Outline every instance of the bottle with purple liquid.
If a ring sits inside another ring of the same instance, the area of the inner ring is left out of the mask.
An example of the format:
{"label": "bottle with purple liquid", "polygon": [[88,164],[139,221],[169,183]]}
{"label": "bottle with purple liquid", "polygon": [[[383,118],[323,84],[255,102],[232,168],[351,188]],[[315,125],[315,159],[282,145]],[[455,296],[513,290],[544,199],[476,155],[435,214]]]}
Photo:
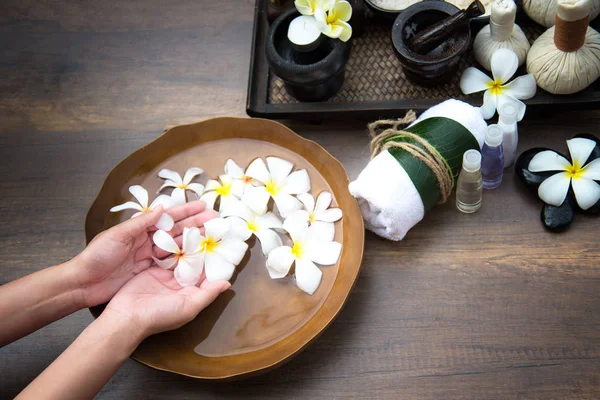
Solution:
{"label": "bottle with purple liquid", "polygon": [[481,167],[483,183],[483,187],[486,189],[495,189],[502,183],[504,164],[504,159],[502,143],[503,139],[503,130],[498,125],[494,124],[489,126],[485,136],[485,141],[481,152],[482,154],[482,163]]}

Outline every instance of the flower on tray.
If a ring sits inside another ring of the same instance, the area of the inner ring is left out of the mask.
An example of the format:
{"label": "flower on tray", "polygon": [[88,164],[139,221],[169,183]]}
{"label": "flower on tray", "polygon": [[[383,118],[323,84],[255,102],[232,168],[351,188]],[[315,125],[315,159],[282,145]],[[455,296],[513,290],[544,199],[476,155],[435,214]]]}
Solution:
{"label": "flower on tray", "polygon": [[461,78],[460,85],[461,89],[464,94],[470,94],[483,91],[485,90],[483,104],[480,109],[482,116],[486,119],[492,118],[496,112],[496,109],[501,109],[502,105],[506,103],[512,103],[517,107],[518,113],[518,120],[521,121],[525,113],[526,105],[518,99],[528,99],[534,96],[537,88],[535,78],[530,74],[518,77],[511,82],[507,83],[510,78],[514,75],[518,67],[518,57],[514,52],[508,49],[502,48],[495,51],[491,59],[491,67],[493,79],[484,73],[474,67],[470,67],[465,70]]}
{"label": "flower on tray", "polygon": [[176,172],[168,169],[162,169],[157,175],[165,180],[164,184],[159,188],[158,192],[162,191],[165,188],[170,187],[174,188],[171,194],[171,196],[176,204],[178,205],[186,203],[186,190],[192,191],[199,196],[201,196],[204,190],[204,186],[199,183],[192,183],[193,179],[204,172],[201,168],[193,167],[186,171],[183,178]]}
{"label": "flower on tray", "polygon": [[294,195],[308,192],[311,188],[308,173],[304,169],[292,172],[293,164],[287,161],[277,157],[266,157],[268,168],[262,159],[258,158],[251,163],[245,173],[265,186],[247,187],[245,192],[242,197],[243,202],[254,212],[261,215],[266,213],[268,205],[269,199],[273,198],[281,216],[285,218],[293,212],[302,208],[302,204]]}
{"label": "flower on tray", "polygon": [[242,183],[242,194],[246,189],[248,187],[252,187],[257,182],[253,178],[245,174],[245,171],[235,163],[232,159],[228,159],[225,164],[224,170],[225,174],[231,177],[235,180],[240,180]]}
{"label": "flower on tray", "polygon": [[[139,203],[136,203],[131,201],[115,206],[110,209],[111,212],[119,212],[128,209],[132,209],[137,211],[131,218],[137,217],[143,213],[149,212],[159,205],[163,205],[163,209],[167,209],[175,205],[171,197],[164,195],[159,195],[149,206],[148,203],[149,199],[147,190],[139,185],[134,185],[129,187],[129,191]],[[159,229],[167,231],[171,230],[174,226],[174,222],[170,215],[163,213],[155,226]]]}
{"label": "flower on tray", "polygon": [[348,1],[344,0],[327,0],[322,2],[322,7],[317,7],[314,14],[315,18],[319,24],[322,33],[331,38],[338,38],[342,41],[345,42],[349,40],[352,34],[352,28],[348,22],[352,15],[352,7]]}
{"label": "flower on tray", "polygon": [[290,235],[293,241],[293,246],[282,246],[274,249],[269,253],[266,265],[271,278],[276,279],[285,277],[290,271],[292,264],[295,264],[295,277],[297,286],[302,290],[311,295],[317,290],[322,278],[322,271],[314,264],[333,265],[338,261],[342,247],[340,243],[330,240],[329,232],[323,230],[321,225],[316,224],[309,226],[286,220],[282,226]]}
{"label": "flower on tray", "polygon": [[282,246],[282,241],[279,235],[272,229],[277,229],[282,227],[282,221],[272,212],[268,212],[262,215],[256,214],[240,201],[232,204],[221,212],[221,217],[226,217],[227,221],[231,224],[232,234],[237,236],[246,242],[253,234],[257,237],[261,244],[261,248],[264,255],[268,255],[274,248]]}
{"label": "flower on tray", "polygon": [[219,210],[222,210],[234,202],[239,200],[243,193],[244,187],[243,180],[235,179],[231,176],[226,174],[219,175],[219,181],[211,179],[207,182],[204,193],[200,199],[206,203],[207,209],[214,209],[215,202],[220,196],[220,205]]}

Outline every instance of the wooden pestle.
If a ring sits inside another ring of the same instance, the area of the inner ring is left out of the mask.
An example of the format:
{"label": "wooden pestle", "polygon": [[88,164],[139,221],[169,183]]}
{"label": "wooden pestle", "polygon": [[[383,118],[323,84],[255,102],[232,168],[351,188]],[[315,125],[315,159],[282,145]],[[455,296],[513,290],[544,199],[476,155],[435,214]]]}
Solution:
{"label": "wooden pestle", "polygon": [[467,9],[458,11],[458,12],[420,31],[412,38],[408,42],[408,47],[413,51],[420,54],[425,54],[434,49],[449,38],[453,33],[468,23],[473,18],[483,15],[485,12],[485,8],[479,0],[475,0]]}

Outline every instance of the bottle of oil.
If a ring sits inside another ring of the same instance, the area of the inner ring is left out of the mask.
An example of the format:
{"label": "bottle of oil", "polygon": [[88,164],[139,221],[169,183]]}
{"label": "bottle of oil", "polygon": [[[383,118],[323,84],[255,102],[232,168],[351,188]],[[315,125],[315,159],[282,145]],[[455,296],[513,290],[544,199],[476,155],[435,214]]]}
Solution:
{"label": "bottle of oil", "polygon": [[474,213],[481,207],[482,195],[481,154],[479,151],[471,149],[465,152],[463,156],[463,163],[461,172],[458,179],[456,193],[456,206],[461,212],[468,213]]}

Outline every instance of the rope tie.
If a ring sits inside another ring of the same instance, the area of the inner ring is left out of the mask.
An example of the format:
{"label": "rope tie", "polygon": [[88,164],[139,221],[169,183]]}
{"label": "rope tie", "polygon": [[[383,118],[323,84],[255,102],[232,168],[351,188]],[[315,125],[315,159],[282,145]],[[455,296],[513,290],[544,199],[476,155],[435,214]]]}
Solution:
{"label": "rope tie", "polygon": [[[440,189],[440,200],[438,204],[442,204],[446,202],[451,193],[454,183],[454,178],[450,167],[444,157],[425,139],[413,133],[399,129],[399,125],[407,125],[415,121],[416,115],[414,111],[410,109],[403,118],[396,120],[380,120],[369,124],[368,128],[371,139],[371,160],[381,152],[393,148],[402,149],[421,161],[432,171],[436,178]],[[411,139],[420,145],[403,141],[396,140]]]}

